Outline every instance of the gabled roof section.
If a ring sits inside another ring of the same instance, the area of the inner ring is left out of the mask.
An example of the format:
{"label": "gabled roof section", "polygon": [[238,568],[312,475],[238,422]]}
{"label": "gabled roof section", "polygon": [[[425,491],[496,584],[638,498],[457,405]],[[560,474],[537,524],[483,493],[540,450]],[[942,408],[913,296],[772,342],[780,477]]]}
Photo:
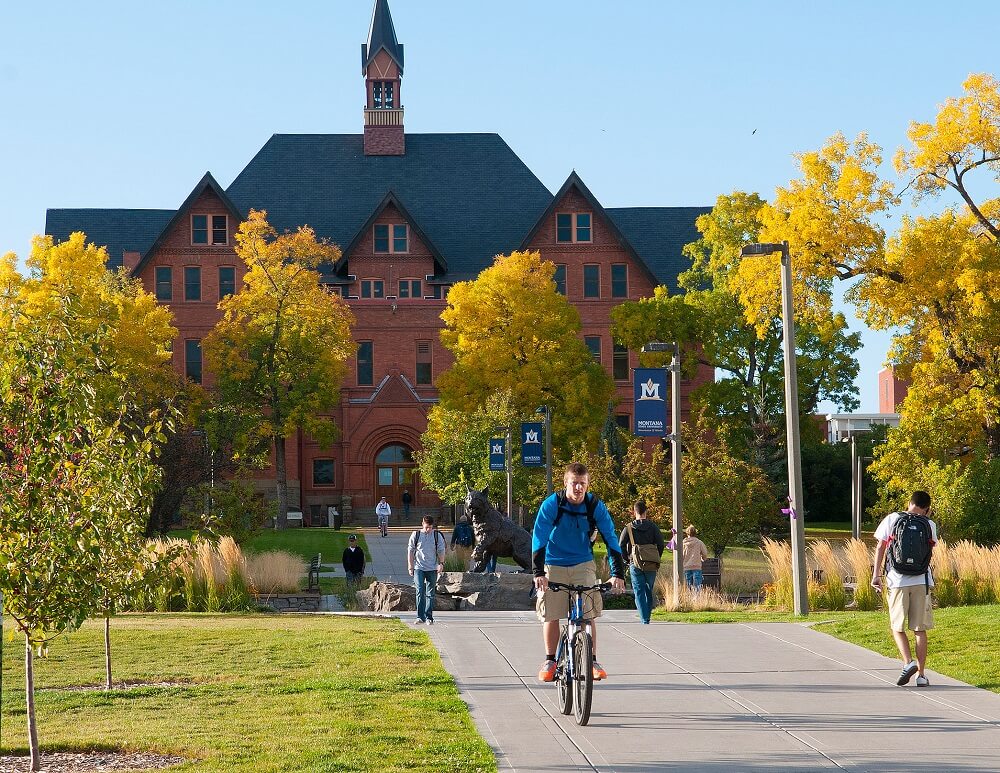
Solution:
{"label": "gabled roof section", "polygon": [[131,274],[138,276],[149,260],[178,222],[182,220],[190,208],[205,191],[209,190],[217,195],[230,214],[235,217],[238,222],[243,220],[243,216],[227,194],[216,181],[209,171],[202,178],[185,200],[169,222],[163,227],[153,243],[142,253],[139,262]]}
{"label": "gabled roof section", "polygon": [[175,210],[145,209],[48,209],[46,213],[45,233],[49,235],[58,243],[66,240],[74,232],[81,231],[85,233],[88,242],[107,248],[109,256],[107,267],[113,271],[122,266],[125,252],[138,252],[142,254],[150,247],[174,215]]}
{"label": "gabled roof section", "polygon": [[553,196],[498,134],[407,134],[407,154],[400,156],[365,156],[362,135],[273,135],[226,190],[239,210],[267,209],[270,224],[279,231],[310,225],[318,235],[342,246],[350,244],[389,192],[405,203],[410,216],[447,265],[449,283],[473,278],[497,256],[514,248]]}
{"label": "gabled roof section", "polygon": [[368,66],[382,48],[384,49],[397,65],[400,75],[403,71],[403,46],[397,42],[393,24],[387,0],[376,0],[371,21],[367,45],[362,43],[362,74],[366,73]]}
{"label": "gabled roof section", "polygon": [[667,285],[673,293],[677,288],[677,275],[690,268],[690,259],[683,255],[682,250],[685,244],[698,240],[702,236],[694,224],[698,216],[711,212],[711,206],[699,207],[657,207],[609,208],[605,211],[623,235],[624,234],[656,278],[657,284]]}
{"label": "gabled roof section", "polygon": [[546,221],[554,215],[560,204],[570,190],[575,188],[591,207],[594,213],[601,215],[615,239],[626,252],[640,267],[645,268],[650,279],[655,282],[657,281],[655,274],[633,246],[628,238],[621,232],[616,221],[612,218],[574,170],[554,197],[552,201],[542,214],[528,233],[521,242],[521,250],[526,249]]}
{"label": "gabled roof section", "polygon": [[346,267],[349,255],[354,251],[366,233],[373,225],[377,218],[391,205],[397,209],[410,226],[415,235],[422,241],[431,253],[434,259],[437,272],[442,273],[447,272],[447,264],[444,258],[428,236],[423,231],[416,220],[401,202],[394,192],[390,189],[389,191],[355,235],[351,242],[343,249],[341,258],[334,267],[334,273],[339,272]]}

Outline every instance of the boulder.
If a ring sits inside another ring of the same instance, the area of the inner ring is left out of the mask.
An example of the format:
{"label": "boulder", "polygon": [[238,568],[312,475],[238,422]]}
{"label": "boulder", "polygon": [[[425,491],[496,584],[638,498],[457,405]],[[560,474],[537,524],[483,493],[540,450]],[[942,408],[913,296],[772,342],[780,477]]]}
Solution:
{"label": "boulder", "polygon": [[385,583],[377,581],[366,590],[359,591],[357,595],[360,605],[372,611],[380,612],[403,611],[416,611],[415,590],[413,585],[405,585],[394,583]]}
{"label": "boulder", "polygon": [[468,596],[482,591],[492,583],[496,582],[494,574],[463,572],[444,572],[439,575],[437,585],[437,593],[461,596]]}

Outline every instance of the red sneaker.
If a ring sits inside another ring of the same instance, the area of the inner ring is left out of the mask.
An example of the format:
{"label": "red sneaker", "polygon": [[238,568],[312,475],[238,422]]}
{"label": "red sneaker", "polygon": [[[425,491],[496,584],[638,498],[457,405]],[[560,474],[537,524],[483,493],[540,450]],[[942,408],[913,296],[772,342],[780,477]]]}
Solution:
{"label": "red sneaker", "polygon": [[555,678],[556,668],[556,663],[554,660],[546,659],[540,668],[538,674],[538,679],[543,682],[553,682]]}

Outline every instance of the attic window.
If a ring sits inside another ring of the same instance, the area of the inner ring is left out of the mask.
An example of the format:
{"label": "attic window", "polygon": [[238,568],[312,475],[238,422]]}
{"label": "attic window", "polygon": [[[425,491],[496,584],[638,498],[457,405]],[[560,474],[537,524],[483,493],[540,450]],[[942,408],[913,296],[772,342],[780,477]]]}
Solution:
{"label": "attic window", "polygon": [[561,243],[592,243],[591,213],[556,213],[556,242]]}
{"label": "attic window", "polygon": [[381,108],[392,109],[394,106],[393,81],[374,81],[372,86],[373,90],[373,98],[372,103],[374,108]]}
{"label": "attic window", "polygon": [[[228,215],[211,215],[211,233],[209,229],[209,215],[191,215],[191,241],[193,245],[226,245],[228,241]],[[208,240],[211,235],[211,242]]]}
{"label": "attic window", "polygon": [[374,229],[374,252],[384,254],[396,254],[409,252],[408,245],[408,226],[404,224],[375,224]]}

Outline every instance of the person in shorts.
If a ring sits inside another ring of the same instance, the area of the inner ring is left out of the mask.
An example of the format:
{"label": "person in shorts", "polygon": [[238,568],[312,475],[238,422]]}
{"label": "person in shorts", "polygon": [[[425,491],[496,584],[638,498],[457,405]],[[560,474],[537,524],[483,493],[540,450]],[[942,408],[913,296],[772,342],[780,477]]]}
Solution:
{"label": "person in shorts", "polygon": [[[567,466],[564,475],[565,491],[552,494],[543,501],[536,517],[532,537],[532,558],[537,594],[536,610],[543,627],[543,641],[546,655],[538,675],[542,682],[554,681],[556,668],[555,655],[558,643],[560,621],[568,617],[569,593],[549,590],[548,581],[576,585],[595,585],[597,581],[592,545],[593,536],[588,514],[592,509],[594,525],[607,546],[612,576],[611,583],[614,590],[624,590],[624,563],[612,520],[605,504],[587,491],[589,484],[589,475],[586,467],[578,462]],[[597,659],[596,618],[602,614],[602,599],[598,590],[586,593],[585,608],[592,622],[593,652],[593,675],[596,680],[605,679],[608,675]]]}
{"label": "person in shorts", "polygon": [[[872,586],[881,593],[884,581],[890,617],[890,627],[904,666],[897,682],[900,687],[906,684],[917,673],[916,686],[921,687],[930,686],[925,671],[928,643],[928,632],[933,626],[932,599],[930,589],[934,584],[933,577],[928,568],[926,575],[905,575],[886,565],[886,556],[895,523],[903,514],[896,512],[885,516],[875,531],[875,537],[878,542],[875,553]],[[931,499],[926,491],[914,491],[906,512],[918,514],[928,518],[934,543],[937,539],[936,525],[929,517]],[[915,661],[912,656],[910,642],[906,631],[907,623],[914,636]]]}

